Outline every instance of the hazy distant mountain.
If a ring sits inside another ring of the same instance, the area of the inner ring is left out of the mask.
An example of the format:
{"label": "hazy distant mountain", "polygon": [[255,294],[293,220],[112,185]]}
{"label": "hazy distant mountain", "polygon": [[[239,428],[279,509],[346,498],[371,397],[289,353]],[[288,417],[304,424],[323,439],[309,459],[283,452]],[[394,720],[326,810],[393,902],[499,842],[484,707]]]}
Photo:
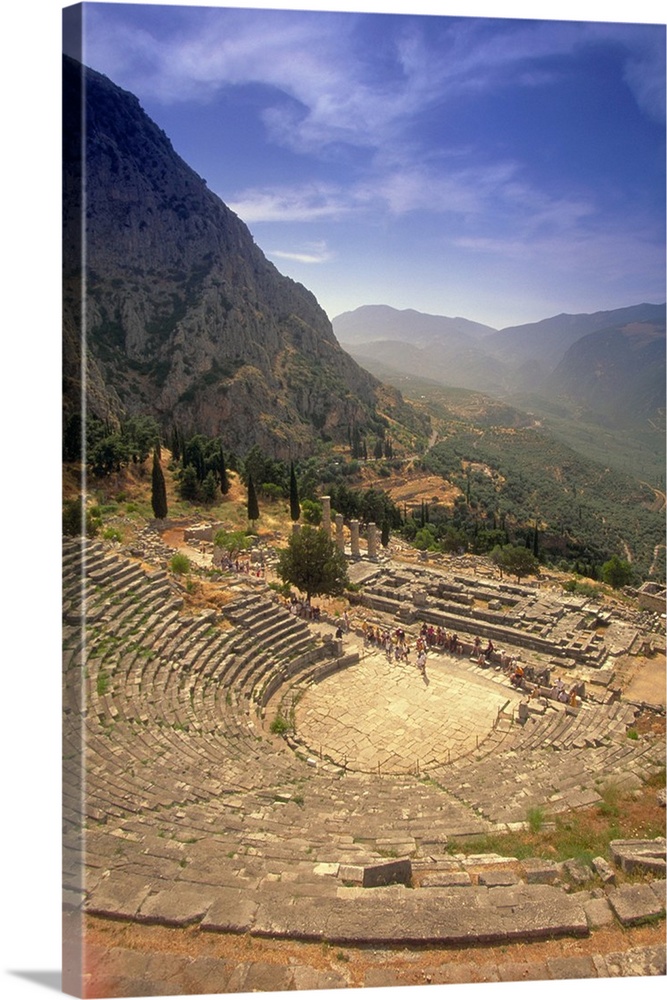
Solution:
{"label": "hazy distant mountain", "polygon": [[462,338],[454,341],[433,340],[422,346],[401,341],[389,340],[380,340],[362,344],[349,344],[342,341],[342,346],[365,368],[379,378],[386,378],[389,372],[409,374],[454,387],[471,388],[490,394],[503,393],[509,374],[502,362],[485,353],[469,338]]}
{"label": "hazy distant mountain", "polygon": [[[472,323],[477,335],[471,336],[466,320],[426,315],[410,310],[398,311],[385,306],[367,306],[333,319],[334,330],[342,343],[368,371],[386,377],[388,371],[435,380],[444,385],[480,391],[508,400],[522,401],[527,394],[544,397],[627,426],[629,415],[641,413],[653,420],[664,405],[664,348],[665,306],[645,303],[620,309],[589,314],[563,314],[534,323],[497,330]],[[366,341],[359,339],[365,331]]]}
{"label": "hazy distant mountain", "polygon": [[450,386],[467,387],[474,383],[476,388],[487,392],[500,391],[503,386],[502,364],[484,351],[485,338],[496,332],[493,328],[459,317],[453,318],[421,313],[413,309],[399,310],[383,305],[369,305],[339,315],[332,320],[335,333],[343,347],[365,368],[380,377],[381,371],[394,370],[440,381]]}
{"label": "hazy distant mountain", "polygon": [[665,404],[665,307],[661,306],[661,319],[653,321],[632,322],[597,331],[581,338],[569,348],[562,359],[540,387],[540,393],[547,397],[576,406],[584,412],[599,415],[610,420],[617,426],[634,426],[647,420],[664,428]]}
{"label": "hazy distant mountain", "polygon": [[394,340],[422,346],[434,340],[444,340],[451,343],[478,340],[496,332],[493,328],[459,317],[453,318],[422,313],[413,309],[400,310],[384,305],[368,305],[340,314],[332,320],[334,331],[340,342],[352,345],[362,344],[379,340]]}
{"label": "hazy distant mountain", "polygon": [[610,311],[602,311],[590,314],[561,314],[533,323],[504,328],[492,334],[485,343],[485,350],[514,367],[536,361],[545,375],[558,364],[569,348],[582,337],[597,331],[635,322],[664,322],[665,306],[643,303]]}
{"label": "hazy distant mountain", "polygon": [[[346,444],[351,426],[374,427],[387,414],[415,429],[424,423],[394,389],[382,385],[341,349],[327,317],[310,291],[278,272],[254,242],[247,227],[176,153],[166,135],[143,111],[136,97],[71,59],[64,58],[63,201],[64,210],[63,363],[65,415],[78,413],[84,388],[89,414],[112,422],[137,414],[153,415],[167,432],[175,421],[184,431],[221,436],[226,447],[242,454],[255,443],[280,459],[310,453],[318,436]],[[85,267],[86,351],[81,351],[82,263]],[[82,219],[85,225],[85,259],[80,253]]]}

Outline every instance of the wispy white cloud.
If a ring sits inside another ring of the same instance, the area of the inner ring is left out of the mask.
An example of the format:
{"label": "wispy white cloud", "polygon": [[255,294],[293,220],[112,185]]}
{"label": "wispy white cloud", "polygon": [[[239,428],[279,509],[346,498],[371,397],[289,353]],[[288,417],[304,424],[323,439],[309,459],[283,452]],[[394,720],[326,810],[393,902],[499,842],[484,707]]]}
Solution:
{"label": "wispy white cloud", "polygon": [[277,250],[275,249],[268,251],[269,257],[305,264],[318,264],[327,263],[336,258],[335,254],[330,251],[325,241],[319,241],[306,244],[299,250]]}
{"label": "wispy white cloud", "polygon": [[664,245],[656,233],[653,240],[639,224],[633,230],[624,225],[613,226],[597,218],[585,226],[575,225],[538,231],[484,233],[454,236],[451,243],[463,251],[494,260],[514,261],[527,269],[536,268],[545,276],[565,275],[576,281],[590,279],[595,287],[600,287],[602,275],[604,284],[610,287],[616,282],[643,281],[646,277],[660,273],[660,259],[664,270]]}
{"label": "wispy white cloud", "polygon": [[307,222],[325,219],[337,219],[351,211],[352,207],[349,195],[332,185],[311,183],[298,187],[278,187],[274,189],[250,189],[240,192],[228,202],[230,208],[247,223],[268,222]]}
{"label": "wispy white cloud", "polygon": [[395,18],[383,41],[382,59],[377,59],[365,16],[323,12],[227,10],[206,9],[158,37],[133,25],[120,25],[111,14],[97,7],[94,15],[99,23],[92,42],[96,63],[132,89],[168,103],[207,98],[222,87],[258,83],[270,88],[263,118],[271,140],[295,150],[314,153],[340,143],[378,150],[390,142],[405,142],[404,129],[416,115],[433,106],[444,107],[464,94],[478,93],[510,84],[526,87],[541,86],[553,79],[553,70],[544,61],[611,41],[625,56],[625,80],[645,113],[664,117],[664,44],[648,26],[542,21],[491,21],[480,18]]}

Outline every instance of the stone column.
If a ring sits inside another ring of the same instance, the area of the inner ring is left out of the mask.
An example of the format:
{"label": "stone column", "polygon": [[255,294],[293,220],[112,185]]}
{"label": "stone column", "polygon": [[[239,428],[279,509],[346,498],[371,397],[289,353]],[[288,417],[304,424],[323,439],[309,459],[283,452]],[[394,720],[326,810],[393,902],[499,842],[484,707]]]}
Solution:
{"label": "stone column", "polygon": [[369,523],[368,527],[367,544],[367,555],[369,560],[376,561],[378,557],[377,542],[377,531],[375,523]]}
{"label": "stone column", "polygon": [[293,522],[292,525],[292,535],[295,536],[299,534],[301,529],[301,524],[297,522]]}
{"label": "stone column", "polygon": [[361,558],[359,539],[359,520],[353,520],[350,522],[351,536],[351,555],[353,559],[357,559]]}
{"label": "stone column", "polygon": [[342,514],[336,514],[335,518],[336,532],[336,544],[341,553],[345,554],[345,541],[343,527],[343,523],[344,519]]}
{"label": "stone column", "polygon": [[329,496],[322,496],[322,527],[329,538],[331,534],[331,502]]}

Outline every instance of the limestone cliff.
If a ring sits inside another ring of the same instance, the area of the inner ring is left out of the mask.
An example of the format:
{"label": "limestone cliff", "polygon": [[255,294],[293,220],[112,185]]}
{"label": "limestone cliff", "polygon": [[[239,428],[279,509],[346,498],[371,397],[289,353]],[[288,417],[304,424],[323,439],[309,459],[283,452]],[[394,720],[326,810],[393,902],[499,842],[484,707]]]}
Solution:
{"label": "limestone cliff", "polygon": [[247,227],[176,153],[164,132],[144,113],[137,99],[103,76],[67,58],[64,62],[64,373],[66,410],[78,407],[83,384],[89,413],[111,420],[138,413],[153,414],[167,431],[174,420],[183,428],[222,436],[226,446],[243,454],[254,442],[277,457],[307,454],[318,437],[344,442],[352,425],[371,428],[383,417],[407,423],[412,432],[423,432],[422,424],[396,391],[383,386],[340,348],[325,312],[307,289],[280,274],[255,244]]}

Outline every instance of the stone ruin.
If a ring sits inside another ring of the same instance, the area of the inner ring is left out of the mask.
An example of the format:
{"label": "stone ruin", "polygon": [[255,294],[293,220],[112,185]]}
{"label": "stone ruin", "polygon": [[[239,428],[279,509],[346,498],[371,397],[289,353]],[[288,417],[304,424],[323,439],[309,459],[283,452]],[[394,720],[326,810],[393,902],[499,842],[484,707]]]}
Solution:
{"label": "stone ruin", "polygon": [[[75,540],[64,545],[63,614],[63,898],[65,956],[78,954],[86,916],[223,933],[392,948],[430,945],[466,947],[559,937],[585,938],[598,926],[624,927],[664,917],[664,844],[623,845],[579,875],[574,864],[467,855],[456,850],[459,838],[525,826],[527,808],[546,808],[548,816],[602,801],[601,778],[628,789],[664,768],[663,738],[626,739],[636,709],[605,697],[576,714],[529,715],[522,724],[495,728],[468,754],[427,774],[382,775],[350,771],[272,730],[278,708],[288,711],[306,688],[349,669],[364,669],[360,654],[329,642],[322,630],[296,617],[264,587],[230,575],[224,586],[233,594],[223,610],[188,610],[182,586],[163,568],[148,571],[144,560],[114,552],[100,542]],[[485,582],[414,569],[377,567],[364,585],[357,610],[412,627],[424,620],[509,642],[561,666],[603,676],[616,650],[632,648],[640,631],[628,623],[614,623],[606,607],[577,598],[560,600],[537,588]],[[585,975],[665,975],[664,949],[589,960]],[[161,993],[161,978],[147,957],[140,989]],[[111,976],[113,957],[98,953],[89,976]],[[276,975],[260,989],[295,988],[307,980]],[[644,864],[642,885],[623,884],[626,867]],[[332,982],[309,970],[311,986],[349,985],[344,976]],[[534,978],[572,976],[574,967],[555,966]],[[187,993],[207,988],[190,963]],[[221,965],[215,988],[234,987],[235,981]],[[84,746],[87,769],[84,782],[80,768]],[[85,604],[81,606],[81,576],[85,576]]]}

